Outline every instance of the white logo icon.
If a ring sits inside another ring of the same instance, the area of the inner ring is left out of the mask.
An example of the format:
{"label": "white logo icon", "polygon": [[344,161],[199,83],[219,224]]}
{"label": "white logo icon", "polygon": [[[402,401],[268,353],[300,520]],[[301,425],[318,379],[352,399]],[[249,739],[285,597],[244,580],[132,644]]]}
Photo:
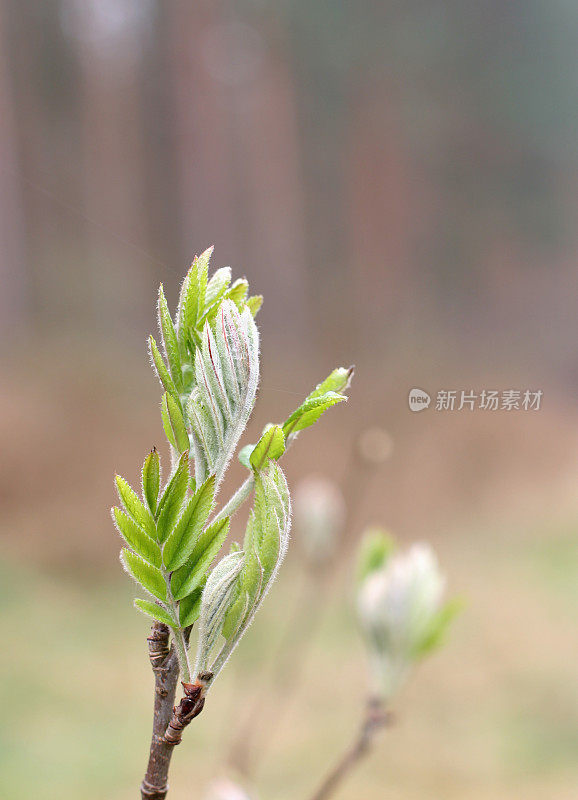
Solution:
{"label": "white logo icon", "polygon": [[409,407],[412,412],[417,412],[422,411],[428,408],[432,399],[429,394],[423,390],[418,388],[414,388],[410,390],[408,398]]}

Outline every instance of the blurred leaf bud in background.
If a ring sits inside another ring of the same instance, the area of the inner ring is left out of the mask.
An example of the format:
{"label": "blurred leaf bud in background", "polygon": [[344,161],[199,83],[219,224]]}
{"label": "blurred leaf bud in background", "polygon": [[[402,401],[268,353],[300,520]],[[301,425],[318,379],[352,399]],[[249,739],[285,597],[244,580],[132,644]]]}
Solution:
{"label": "blurred leaf bud in background", "polygon": [[389,432],[383,428],[378,426],[371,426],[362,431],[357,438],[356,445],[358,455],[362,462],[368,466],[378,467],[390,458],[393,452],[394,446],[393,438]]}
{"label": "blurred leaf bud in background", "polygon": [[444,601],[446,580],[439,569],[436,555],[427,543],[414,544],[406,552],[392,552],[392,538],[373,529],[366,536],[362,544],[358,575],[360,580],[357,598],[357,609],[368,652],[373,692],[384,700],[389,700],[404,682],[414,664],[439,646],[451,621],[460,607],[456,600]]}
{"label": "blurred leaf bud in background", "polygon": [[207,791],[204,796],[204,800],[255,800],[255,796],[249,794],[239,785],[228,779],[221,778],[213,781],[209,786]]}
{"label": "blurred leaf bud in background", "polygon": [[295,491],[294,508],[294,521],[301,549],[309,566],[317,570],[331,562],[335,555],[342,532],[345,519],[345,503],[341,492],[336,484],[325,478],[318,476],[310,476],[299,483]]}

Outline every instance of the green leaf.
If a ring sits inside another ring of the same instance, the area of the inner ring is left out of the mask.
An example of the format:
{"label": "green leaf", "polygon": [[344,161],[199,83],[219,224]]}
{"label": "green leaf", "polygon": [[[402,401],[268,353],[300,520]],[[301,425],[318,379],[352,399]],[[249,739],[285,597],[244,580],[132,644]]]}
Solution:
{"label": "green leaf", "polygon": [[221,300],[223,299],[231,281],[231,267],[225,267],[215,271],[211,279],[207,284],[205,296],[205,310],[203,315],[197,324],[197,328],[201,327],[203,320],[209,318],[214,317],[216,313]]}
{"label": "green leaf", "polygon": [[215,477],[211,475],[190,500],[173,530],[166,540],[163,550],[163,560],[167,569],[172,572],[184,564],[191,555],[203,528],[206,523],[214,503],[214,489]]}
{"label": "green leaf", "polygon": [[149,338],[149,351],[158,377],[164,389],[176,399],[178,398],[179,394],[158,348],[158,346],[152,334]]}
{"label": "green leaf", "polygon": [[184,628],[194,624],[198,618],[200,613],[202,592],[206,581],[204,580],[192,593],[180,601],[179,606],[180,626]]}
{"label": "green leaf", "polygon": [[370,573],[383,567],[394,552],[397,547],[393,538],[388,532],[381,528],[377,527],[373,527],[368,529],[364,535],[360,548],[358,560],[357,575],[357,580],[360,585]]}
{"label": "green leaf", "polygon": [[439,648],[443,644],[450,625],[455,618],[464,609],[464,601],[460,598],[453,598],[444,605],[433,619],[428,632],[422,640],[414,649],[413,654],[415,658],[422,658]]}
{"label": "green leaf", "polygon": [[250,311],[254,318],[262,306],[263,300],[263,295],[257,295],[250,297],[246,300],[246,304]]}
{"label": "green leaf", "polygon": [[285,452],[285,438],[282,429],[277,425],[270,425],[266,430],[250,455],[250,461],[251,467],[255,470],[261,470],[265,465],[269,459],[277,460]]}
{"label": "green leaf", "polygon": [[333,370],[329,376],[323,381],[307,396],[306,400],[311,400],[329,392],[334,392],[342,394],[349,386],[352,377],[354,373],[354,366],[347,368],[340,367]]}
{"label": "green leaf", "polygon": [[294,434],[310,426],[330,407],[347,399],[345,396],[331,391],[318,396],[313,397],[305,400],[303,404],[286,420],[283,426],[283,431],[286,440],[290,434]]}
{"label": "green leaf", "polygon": [[156,514],[156,509],[160,485],[160,459],[155,447],[146,458],[144,462],[141,475],[142,491],[143,498],[145,499],[152,514]]}
{"label": "green leaf", "polygon": [[149,511],[141,501],[125,479],[116,474],[115,481],[119,497],[124,507],[128,513],[138,525],[140,525],[151,538],[156,538],[156,528],[154,520]]}
{"label": "green leaf", "polygon": [[222,546],[227,536],[229,527],[229,517],[225,518],[208,527],[198,539],[192,552],[187,562],[173,573],[171,581],[171,587],[174,598],[179,600],[193,592],[203,581],[209,568]]}
{"label": "green leaf", "polygon": [[162,396],[161,405],[161,414],[163,422],[163,426],[169,442],[181,453],[189,449],[190,443],[185,423],[181,409],[174,399],[170,394],[166,393]]}
{"label": "green leaf", "polygon": [[169,367],[171,376],[178,392],[182,391],[182,375],[181,364],[178,341],[176,333],[164,293],[162,283],[159,287],[158,300],[158,313],[159,321],[165,353]]}
{"label": "green leaf", "polygon": [[159,542],[164,542],[172,529],[179,515],[186,495],[189,482],[188,459],[188,451],[182,454],[177,467],[162,496],[158,506],[157,537]]}
{"label": "green leaf", "polygon": [[138,525],[126,514],[120,508],[114,507],[112,511],[116,527],[127,543],[134,551],[149,563],[156,567],[160,567],[162,562],[160,549],[157,543]]}
{"label": "green leaf", "polygon": [[162,572],[128,549],[123,548],[121,552],[121,560],[126,570],[133,578],[138,583],[147,591],[155,597],[162,601],[166,601],[167,595],[167,587]]}
{"label": "green leaf", "polygon": [[179,627],[177,623],[165,608],[161,607],[153,602],[138,598],[134,600],[134,606],[139,610],[150,617],[169,626],[174,628]]}
{"label": "green leaf", "polygon": [[241,590],[247,592],[248,608],[251,609],[258,599],[264,586],[263,577],[263,570],[259,558],[254,548],[249,552],[245,551],[246,559],[245,565],[241,577]]}
{"label": "green leaf", "polygon": [[194,329],[196,325],[198,309],[198,264],[196,256],[181,286],[177,317],[178,321],[178,338],[180,347],[180,351],[183,358],[187,357],[187,347],[194,351],[194,343],[191,339],[191,333]]}
{"label": "green leaf", "polygon": [[226,616],[222,631],[224,638],[228,640],[239,628],[245,619],[249,610],[249,597],[246,591],[241,589],[237,598],[230,608]]}
{"label": "green leaf", "polygon": [[249,285],[246,279],[237,279],[226,293],[225,297],[233,301],[241,311],[242,309],[242,305],[247,295],[248,291]]}

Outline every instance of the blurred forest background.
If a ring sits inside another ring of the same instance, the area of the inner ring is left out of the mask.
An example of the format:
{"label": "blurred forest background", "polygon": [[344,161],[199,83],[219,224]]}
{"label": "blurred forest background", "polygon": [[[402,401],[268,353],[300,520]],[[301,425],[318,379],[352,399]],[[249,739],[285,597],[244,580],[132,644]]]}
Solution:
{"label": "blurred forest background", "polygon": [[[343,799],[574,800],[578,789],[578,682],[576,677],[578,582],[578,8],[564,0],[415,0],[376,2],[273,0],[0,0],[0,526],[0,623],[11,652],[1,659],[0,795],[8,800],[134,798],[147,751],[151,680],[143,646],[148,624],[131,609],[131,591],[116,562],[119,543],[108,518],[115,470],[136,481],[143,455],[162,440],[157,385],[147,366],[144,339],[154,328],[154,303],[161,280],[174,307],[179,283],[193,256],[214,242],[213,267],[229,264],[266,298],[258,319],[263,343],[263,384],[247,442],[271,419],[282,419],[335,364],[358,365],[350,402],[329,415],[286,459],[290,482],[320,472],[340,482],[350,506],[341,567],[305,677],[259,779],[260,799],[305,797],[357,722],[358,706],[349,688],[363,658],[351,614],[351,551],[365,524],[382,521],[404,541],[428,537],[440,552],[452,589],[465,595],[468,605],[446,651],[425,667],[400,703],[399,725],[343,791]],[[254,663],[274,650],[276,631],[289,621],[300,565],[297,548],[249,641],[176,756],[173,798],[201,798],[204,781],[217,774],[240,677],[255,682]],[[406,394],[413,385],[429,390],[542,389],[539,412],[409,413]],[[378,446],[368,447],[370,428],[379,428]],[[237,466],[225,494],[243,474]]]}

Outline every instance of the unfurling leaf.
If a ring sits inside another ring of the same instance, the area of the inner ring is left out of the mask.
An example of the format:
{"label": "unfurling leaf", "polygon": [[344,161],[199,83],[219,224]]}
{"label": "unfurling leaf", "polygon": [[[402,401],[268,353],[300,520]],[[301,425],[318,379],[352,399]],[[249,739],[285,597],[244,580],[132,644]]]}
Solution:
{"label": "unfurling leaf", "polygon": [[199,537],[191,554],[186,563],[172,573],[171,590],[175,599],[180,600],[194,591],[202,582],[208,569],[221,548],[228,534],[229,518],[225,517],[207,528]]}
{"label": "unfurling leaf", "polygon": [[150,537],[139,525],[119,508],[115,507],[112,510],[114,521],[118,530],[131,549],[149,563],[156,567],[161,567],[161,552],[157,542]]}
{"label": "unfurling leaf", "polygon": [[148,592],[161,601],[165,601],[167,597],[167,589],[165,580],[161,571],[147,562],[139,556],[124,547],[121,552],[121,560],[126,570],[133,578],[138,583]]}
{"label": "unfurling leaf", "polygon": [[182,391],[182,378],[181,363],[177,336],[164,294],[162,283],[159,288],[158,301],[158,320],[162,338],[165,354],[173,382],[178,392]]}
{"label": "unfurling leaf", "polygon": [[354,366],[347,368],[340,367],[333,370],[327,378],[323,381],[307,396],[306,400],[311,400],[320,396],[328,392],[334,392],[342,394],[349,388],[354,371]]}
{"label": "unfurling leaf", "polygon": [[134,606],[142,612],[150,617],[171,627],[178,627],[177,623],[165,608],[153,602],[138,598],[134,600]]}
{"label": "unfurling leaf", "polygon": [[200,256],[196,256],[186,277],[181,288],[179,303],[177,312],[178,334],[179,345],[182,356],[189,356],[193,354],[196,346],[196,331],[204,312],[207,283],[208,264],[213,250],[212,246]]}
{"label": "unfurling leaf", "polygon": [[177,519],[181,510],[186,495],[189,482],[188,459],[188,453],[184,452],[181,457],[174,473],[165,489],[158,505],[157,513],[158,517],[157,522],[157,535],[158,539],[161,543],[165,541]]}
{"label": "unfurling leaf", "polygon": [[119,497],[124,507],[128,513],[137,524],[144,529],[147,534],[152,538],[156,538],[156,528],[154,520],[150,512],[141,501],[125,479],[116,474],[115,481]]}
{"label": "unfurling leaf", "polygon": [[223,631],[225,636],[233,646],[250,623],[276,576],[288,547],[290,523],[290,502],[287,484],[281,468],[274,462],[269,462],[269,466],[262,472],[257,472],[255,478],[255,497],[254,508],[248,520],[243,547],[245,554],[245,564],[239,580],[239,595],[228,612]]}
{"label": "unfurling leaf", "polygon": [[176,399],[179,397],[178,392],[171,376],[166,366],[157,344],[153,336],[149,336],[149,350],[152,362],[158,378],[165,390]]}
{"label": "unfurling leaf", "polygon": [[301,406],[293,412],[283,425],[283,431],[286,439],[290,436],[310,426],[329,408],[334,405],[348,399],[343,395],[330,391],[323,394],[315,396],[305,400]]}
{"label": "unfurling leaf", "polygon": [[207,521],[214,504],[214,476],[210,476],[189,501],[178,521],[166,541],[163,548],[163,560],[167,570],[173,571],[184,564],[191,555],[194,549],[200,534]]}
{"label": "unfurling leaf", "polygon": [[202,592],[206,581],[203,581],[203,583],[189,595],[181,600],[179,604],[180,627],[184,628],[194,624],[198,618],[200,613],[201,601]]}
{"label": "unfurling leaf", "polygon": [[142,486],[142,494],[153,516],[156,514],[156,510],[160,485],[160,459],[156,449],[153,449],[146,458],[143,465],[141,478]]}
{"label": "unfurling leaf", "polygon": [[247,296],[249,286],[246,279],[237,279],[232,285],[225,295],[226,298],[232,300],[241,311],[242,309],[242,304],[245,300]]}
{"label": "unfurling leaf", "polygon": [[263,469],[269,459],[274,460],[278,460],[283,454],[285,450],[285,438],[282,429],[277,425],[270,425],[266,430],[257,444],[251,453],[250,460],[251,467],[255,470],[259,470]]}
{"label": "unfurling leaf", "polygon": [[162,396],[161,405],[161,412],[164,430],[171,445],[181,453],[189,449],[190,445],[189,438],[182,412],[179,405],[170,394],[166,393]]}
{"label": "unfurling leaf", "polygon": [[191,425],[197,482],[204,481],[208,474],[215,474],[217,488],[230,458],[249,419],[255,400],[259,374],[258,349],[258,331],[247,308],[240,314],[233,301],[225,300],[220,307],[215,323],[215,335],[207,323],[204,328],[201,347],[195,354],[195,386],[188,401],[186,409],[188,418]]}
{"label": "unfurling leaf", "polygon": [[250,311],[254,318],[262,306],[263,300],[263,296],[258,295],[247,298],[246,304]]}
{"label": "unfurling leaf", "polygon": [[229,609],[239,575],[244,566],[244,553],[236,552],[224,557],[211,572],[202,594],[199,622],[199,637],[195,669],[195,673],[205,671],[208,667],[210,655],[221,633],[225,617]]}

